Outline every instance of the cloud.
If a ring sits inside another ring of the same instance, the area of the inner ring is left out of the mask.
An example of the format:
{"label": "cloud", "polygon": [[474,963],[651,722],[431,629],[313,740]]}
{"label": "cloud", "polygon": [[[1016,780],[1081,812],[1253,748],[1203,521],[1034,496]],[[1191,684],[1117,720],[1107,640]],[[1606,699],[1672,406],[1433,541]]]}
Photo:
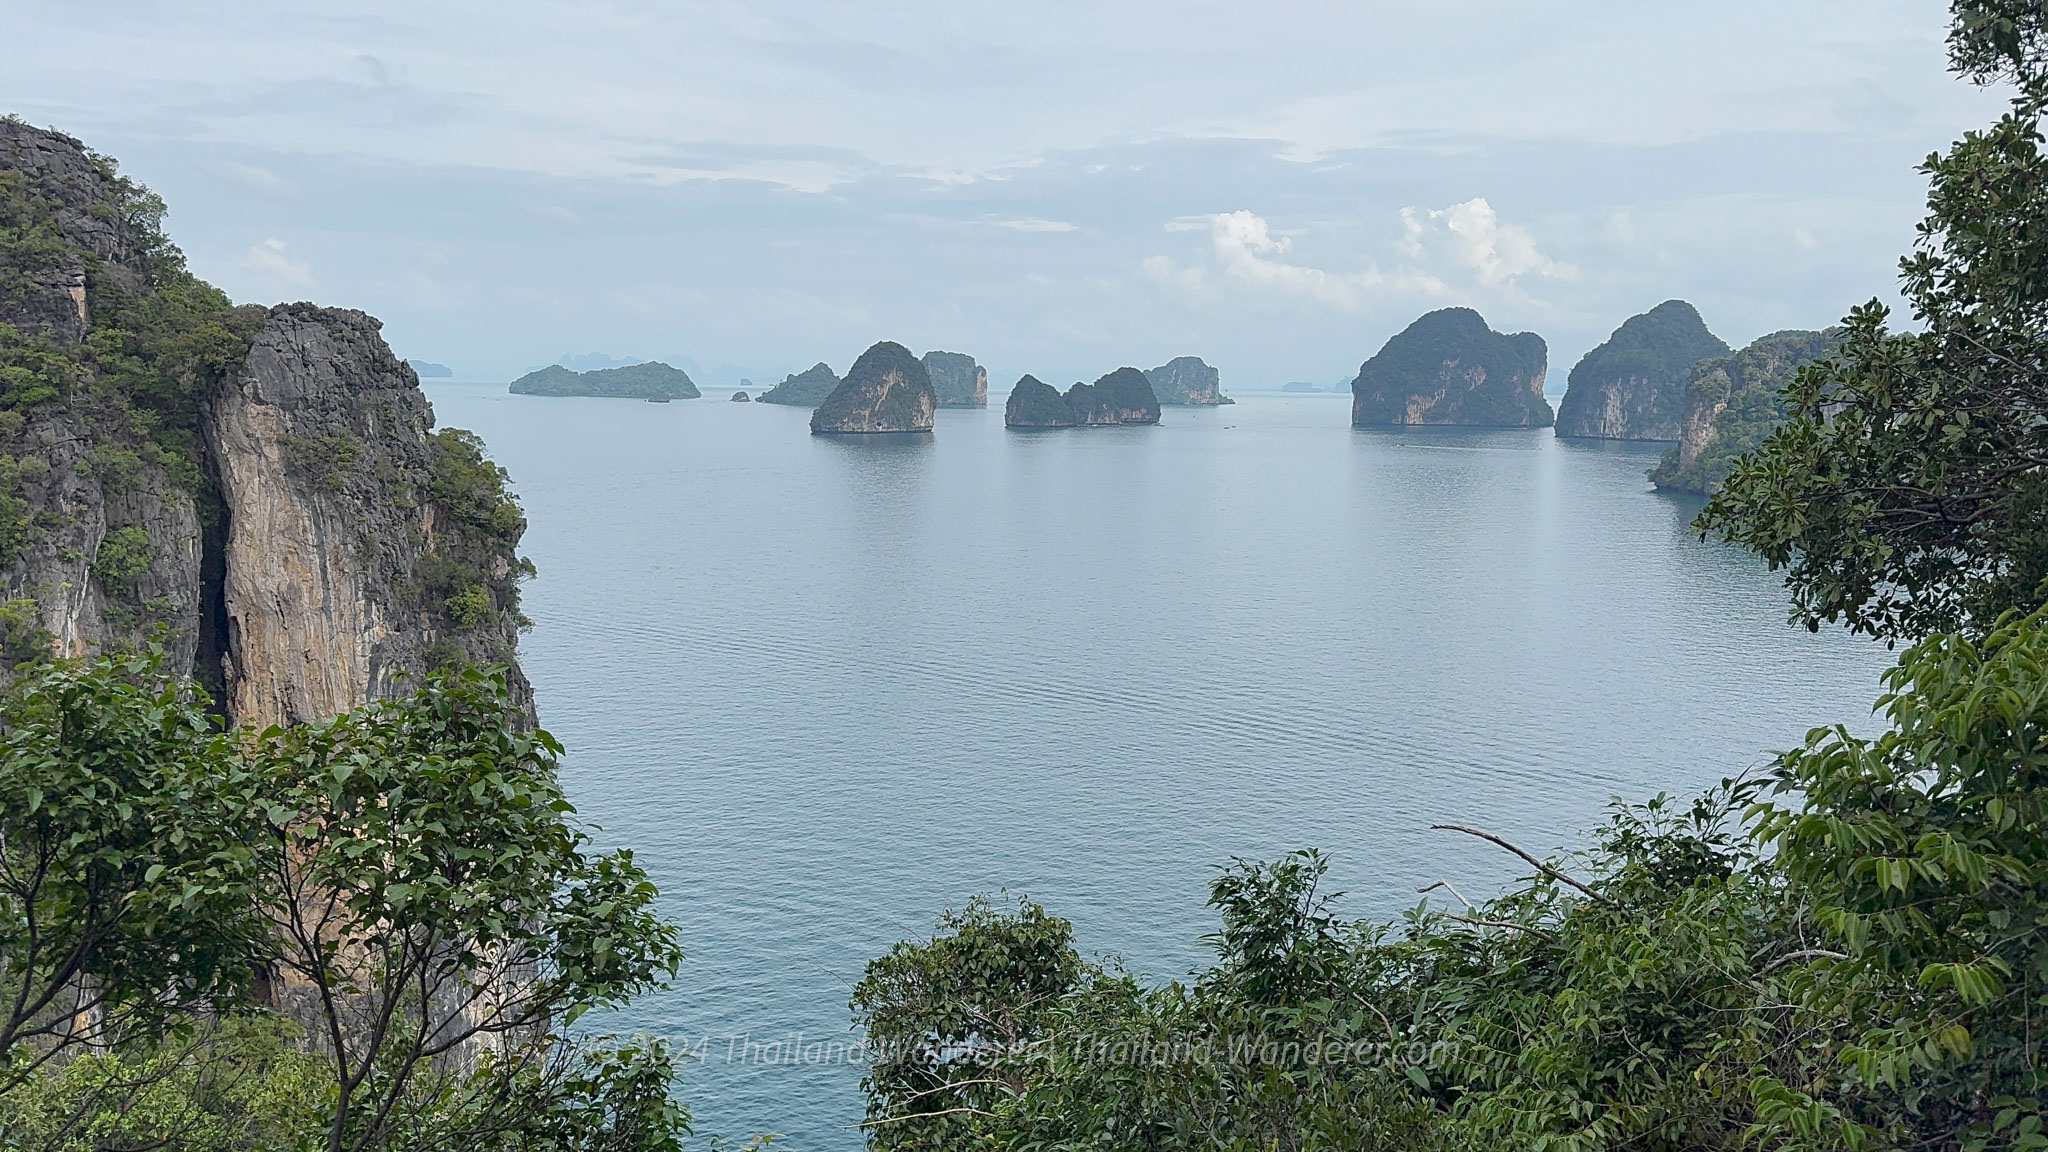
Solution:
{"label": "cloud", "polygon": [[[1440,279],[1423,271],[1384,271],[1372,263],[1354,272],[1338,272],[1278,259],[1292,248],[1292,238],[1274,235],[1268,221],[1246,209],[1208,216],[1212,259],[1223,277],[1255,288],[1313,299],[1344,311],[1361,311],[1372,298],[1391,293],[1432,296],[1443,294],[1448,288]],[[1211,282],[1205,270],[1198,267],[1181,269],[1164,256],[1146,260],[1142,267],[1155,282],[1170,283],[1191,291],[1205,290]],[[1184,231],[1199,226],[1195,219],[1183,218],[1168,222],[1168,231]]]}
{"label": "cloud", "polygon": [[1079,226],[1063,221],[1035,218],[1022,218],[999,221],[997,226],[1022,232],[1033,233],[1060,233],[1076,231]]}
{"label": "cloud", "polygon": [[293,259],[286,255],[286,243],[273,237],[251,247],[241,260],[241,266],[282,281],[306,288],[314,287],[310,265],[303,261]]}
{"label": "cloud", "polygon": [[1533,235],[1525,228],[1503,223],[1485,197],[1479,197],[1439,210],[1423,212],[1411,206],[1401,211],[1404,230],[1402,250],[1414,260],[1427,261],[1446,249],[1454,263],[1473,272],[1481,285],[1513,293],[1517,291],[1516,278],[1529,274],[1570,282],[1578,279],[1577,267],[1548,259],[1538,250]]}

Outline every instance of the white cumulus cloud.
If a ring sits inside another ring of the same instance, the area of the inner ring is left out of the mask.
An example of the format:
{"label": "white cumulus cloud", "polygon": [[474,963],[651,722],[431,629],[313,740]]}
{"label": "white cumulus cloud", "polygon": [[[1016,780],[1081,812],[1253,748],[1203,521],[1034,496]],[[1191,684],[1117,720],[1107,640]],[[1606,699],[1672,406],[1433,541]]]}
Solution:
{"label": "white cumulus cloud", "polygon": [[310,288],[314,286],[310,265],[304,261],[294,259],[287,255],[285,242],[271,237],[251,247],[241,260],[242,265],[252,270],[301,287]]}
{"label": "white cumulus cloud", "polygon": [[1485,197],[1478,197],[1443,209],[1424,212],[1414,207],[1403,208],[1403,251],[1413,259],[1428,262],[1447,252],[1453,263],[1472,272],[1481,285],[1515,294],[1517,277],[1530,274],[1563,281],[1575,281],[1579,275],[1577,267],[1548,258],[1538,250],[1534,236],[1525,228],[1503,222]]}
{"label": "white cumulus cloud", "polygon": [[[1385,271],[1371,264],[1357,271],[1333,271],[1281,259],[1293,247],[1290,236],[1275,236],[1267,220],[1246,209],[1208,216],[1212,258],[1221,275],[1252,287],[1313,299],[1342,310],[1360,310],[1375,296],[1394,294],[1436,296],[1446,292],[1446,285],[1436,276],[1420,271]],[[1145,260],[1145,270],[1154,280],[1197,291],[1208,286],[1210,280],[1203,268],[1180,269],[1163,256]],[[1179,231],[1202,225],[1185,219],[1168,223],[1168,230]]]}

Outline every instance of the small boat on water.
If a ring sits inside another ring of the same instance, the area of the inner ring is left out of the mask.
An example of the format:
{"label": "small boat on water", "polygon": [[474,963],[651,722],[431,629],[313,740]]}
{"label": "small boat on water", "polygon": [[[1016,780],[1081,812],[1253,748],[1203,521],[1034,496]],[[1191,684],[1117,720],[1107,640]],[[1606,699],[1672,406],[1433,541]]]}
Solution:
{"label": "small boat on water", "polygon": [[647,402],[652,403],[667,403],[671,402],[671,397],[663,395],[651,396],[647,398]]}

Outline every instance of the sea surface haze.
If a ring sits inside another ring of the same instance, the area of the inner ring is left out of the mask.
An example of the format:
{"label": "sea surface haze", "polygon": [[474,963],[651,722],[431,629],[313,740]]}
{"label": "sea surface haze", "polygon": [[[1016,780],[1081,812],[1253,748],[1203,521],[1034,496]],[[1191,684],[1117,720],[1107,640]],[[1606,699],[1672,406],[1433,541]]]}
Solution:
{"label": "sea surface haze", "polygon": [[1865,727],[1888,653],[1866,639],[1790,627],[1783,586],[1754,559],[1689,531],[1698,504],[1653,493],[1643,478],[1663,446],[1558,441],[1548,430],[1353,431],[1343,396],[1248,396],[1222,409],[1169,409],[1158,427],[1006,433],[999,410],[942,410],[932,437],[835,439],[808,436],[805,410],[710,399],[670,403],[508,396],[501,385],[429,382],[440,424],[475,429],[511,474],[530,521],[524,549],[539,567],[524,606],[536,624],[521,650],[545,726],[568,745],[562,782],[602,844],[632,847],[684,931],[688,960],[677,986],[605,1021],[691,1047],[682,1090],[703,1134],[781,1133],[793,1150],[860,1148],[859,1070],[821,1047],[850,1040],[846,1002],[865,962],[979,892],[1026,893],[1073,922],[1083,952],[1120,954],[1134,971],[1166,978],[1203,962],[1207,888],[1217,864],[1319,846],[1350,915],[1391,917],[1440,878],[1477,900],[1517,874],[1518,860],[1431,823],[1475,824],[1538,851],[1574,845],[1612,798],[1688,792],[1759,767],[1816,725]]}

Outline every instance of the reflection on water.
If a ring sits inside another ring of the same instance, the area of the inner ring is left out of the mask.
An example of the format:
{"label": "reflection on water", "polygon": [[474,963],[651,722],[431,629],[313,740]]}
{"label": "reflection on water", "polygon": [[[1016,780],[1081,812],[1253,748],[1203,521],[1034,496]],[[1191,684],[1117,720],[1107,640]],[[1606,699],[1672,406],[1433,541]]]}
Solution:
{"label": "reflection on water", "polygon": [[1446,819],[1482,825],[1529,845],[1566,845],[1614,797],[1689,790],[1756,766],[1815,724],[1866,720],[1885,652],[1862,640],[1788,628],[1782,588],[1751,559],[1690,532],[1698,504],[1655,495],[1642,479],[1663,446],[1567,442],[1526,430],[1351,431],[1342,398],[1246,398],[1230,409],[1169,410],[1161,426],[1006,434],[999,411],[940,411],[935,436],[810,437],[803,410],[705,401],[668,405],[508,396],[500,388],[443,384],[430,389],[442,423],[475,428],[514,477],[532,523],[525,549],[538,565],[523,656],[547,726],[569,745],[564,785],[606,841],[634,846],[685,929],[690,959],[679,987],[612,1023],[661,1032],[699,1046],[686,1091],[705,1133],[785,1132],[793,1149],[858,1148],[857,1067],[728,1061],[742,1042],[846,1037],[845,999],[864,962],[976,891],[1023,890],[1074,921],[1084,950],[1121,952],[1138,971],[1174,975],[1197,963],[1213,864],[1322,846],[1355,914],[1387,916],[1440,877],[1473,894],[1512,875],[1511,860],[1477,842],[1427,830]]}

